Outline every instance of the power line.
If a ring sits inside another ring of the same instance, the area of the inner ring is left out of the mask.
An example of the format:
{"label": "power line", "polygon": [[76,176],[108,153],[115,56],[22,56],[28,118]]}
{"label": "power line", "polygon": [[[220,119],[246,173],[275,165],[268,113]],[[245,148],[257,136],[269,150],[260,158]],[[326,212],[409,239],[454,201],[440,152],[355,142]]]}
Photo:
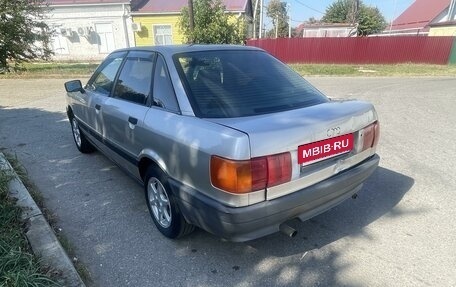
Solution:
{"label": "power line", "polygon": [[309,9],[321,14],[324,15],[325,13],[318,10],[314,8],[313,8],[306,4],[301,2],[302,1],[296,0],[293,1],[298,2],[296,3],[300,4],[304,6]]}

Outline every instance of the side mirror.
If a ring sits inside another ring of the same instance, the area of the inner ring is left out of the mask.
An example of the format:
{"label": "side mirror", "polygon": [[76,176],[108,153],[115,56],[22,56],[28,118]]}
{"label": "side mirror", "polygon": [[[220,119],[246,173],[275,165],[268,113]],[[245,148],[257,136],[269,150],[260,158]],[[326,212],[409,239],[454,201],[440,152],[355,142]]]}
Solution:
{"label": "side mirror", "polygon": [[64,83],[65,89],[68,92],[78,92],[85,93],[84,89],[83,88],[80,80],[73,80]]}

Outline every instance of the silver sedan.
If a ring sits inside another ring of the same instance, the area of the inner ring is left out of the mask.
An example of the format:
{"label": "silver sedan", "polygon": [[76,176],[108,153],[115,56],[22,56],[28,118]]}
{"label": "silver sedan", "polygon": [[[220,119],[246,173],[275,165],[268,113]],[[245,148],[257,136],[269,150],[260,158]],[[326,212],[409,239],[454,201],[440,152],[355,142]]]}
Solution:
{"label": "silver sedan", "polygon": [[336,101],[329,99],[288,67],[264,51],[253,47],[214,45],[139,47],[114,51],[102,62],[84,87],[78,79],[64,84],[67,94],[67,111],[77,149],[84,153],[99,150],[144,185],[146,201],[153,221],[160,232],[170,238],[177,238],[189,233],[197,226],[220,237],[234,241],[246,241],[280,231],[293,237],[297,232],[286,223],[292,219],[306,220],[336,205],[360,191],[363,183],[373,172],[379,164],[376,148],[379,137],[379,124],[374,107],[369,103],[358,101]]}

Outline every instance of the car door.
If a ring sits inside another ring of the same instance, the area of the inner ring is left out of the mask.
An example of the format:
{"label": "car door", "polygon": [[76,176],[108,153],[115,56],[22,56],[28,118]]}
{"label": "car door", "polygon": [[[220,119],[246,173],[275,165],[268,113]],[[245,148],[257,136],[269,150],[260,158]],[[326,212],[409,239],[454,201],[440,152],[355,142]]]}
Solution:
{"label": "car door", "polygon": [[139,178],[137,163],[138,158],[144,144],[141,139],[141,135],[145,133],[143,121],[151,103],[151,97],[152,77],[155,53],[143,51],[133,51],[128,54],[125,60],[120,71],[111,96],[103,103],[102,110],[104,129],[105,142],[113,152],[113,159],[135,176]]}
{"label": "car door", "polygon": [[87,125],[90,130],[90,134],[95,137],[98,141],[102,141],[104,134],[104,127],[101,109],[105,102],[108,98],[112,91],[114,81],[122,62],[127,53],[125,52],[117,52],[119,53],[114,53],[108,56],[100,66],[88,82],[85,88],[86,94],[86,104],[84,113],[82,113],[82,122]]}

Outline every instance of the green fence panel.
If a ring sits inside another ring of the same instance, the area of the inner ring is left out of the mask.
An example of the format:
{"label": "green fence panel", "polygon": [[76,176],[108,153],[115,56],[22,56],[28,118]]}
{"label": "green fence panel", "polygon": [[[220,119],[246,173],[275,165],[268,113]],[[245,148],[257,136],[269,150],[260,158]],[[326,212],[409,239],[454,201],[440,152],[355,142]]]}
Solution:
{"label": "green fence panel", "polygon": [[454,39],[452,48],[449,59],[449,64],[456,64],[456,36],[455,39]]}

